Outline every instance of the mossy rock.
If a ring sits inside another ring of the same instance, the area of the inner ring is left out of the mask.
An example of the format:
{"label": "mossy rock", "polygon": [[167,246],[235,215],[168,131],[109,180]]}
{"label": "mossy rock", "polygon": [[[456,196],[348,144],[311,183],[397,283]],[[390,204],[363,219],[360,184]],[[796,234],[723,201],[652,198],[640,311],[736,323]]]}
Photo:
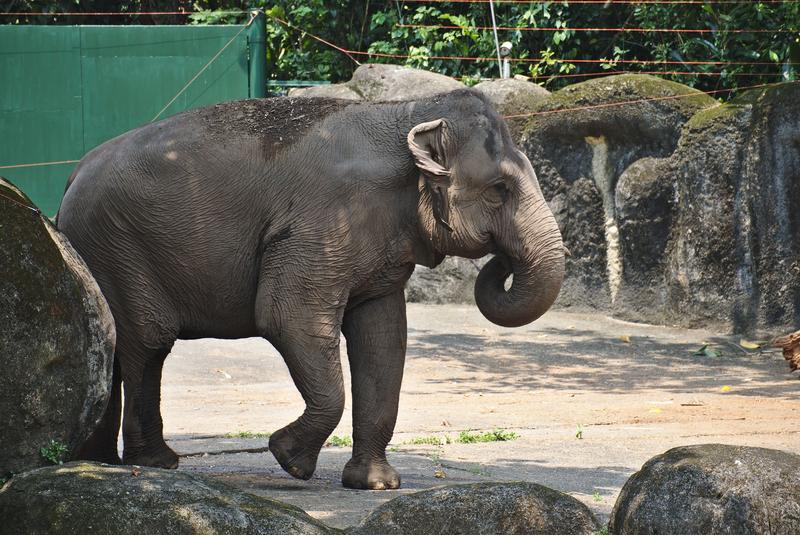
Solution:
{"label": "mossy rock", "polygon": [[747,92],[731,102],[697,114],[686,124],[678,148],[670,159],[672,170],[668,178],[676,184],[676,214],[667,257],[668,320],[692,326],[717,323],[740,332],[754,334],[759,331],[782,331],[800,327],[800,215],[795,207],[800,191],[800,89],[797,84],[780,84],[772,87]]}
{"label": "mossy rock", "polygon": [[281,534],[320,535],[340,532],[316,521],[300,509],[280,502],[242,492],[224,484],[177,471],[143,467],[117,466],[80,462],[38,469],[15,476],[0,491],[0,534],[20,534],[78,535],[91,534],[114,535],[232,534]]}
{"label": "mossy rock", "polygon": [[105,410],[110,393],[115,335],[113,319],[99,288],[83,262],[68,241],[22,192],[9,182],[0,178],[0,340],[4,368],[0,376],[0,413],[3,417],[0,439],[0,477],[48,464],[39,451],[53,440],[73,452],[88,436]]}
{"label": "mossy rock", "polygon": [[654,534],[665,535],[702,534],[707,535],[792,535],[800,533],[800,456],[779,450],[717,444],[706,444],[674,448],[650,460],[626,482],[612,512],[609,532],[614,535]]}
{"label": "mossy rock", "polygon": [[395,498],[377,508],[356,528],[351,528],[351,532],[362,535],[425,535],[437,533],[445,534],[478,535],[502,534],[511,535],[594,535],[599,527],[594,517],[585,505],[564,493],[533,483],[518,482],[514,483],[481,483],[440,487]]}

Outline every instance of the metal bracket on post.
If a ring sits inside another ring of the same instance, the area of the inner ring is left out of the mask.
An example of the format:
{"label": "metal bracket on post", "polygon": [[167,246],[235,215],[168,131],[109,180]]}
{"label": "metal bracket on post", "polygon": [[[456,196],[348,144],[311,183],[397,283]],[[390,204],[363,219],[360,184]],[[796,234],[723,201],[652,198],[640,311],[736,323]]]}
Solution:
{"label": "metal bracket on post", "polygon": [[251,27],[248,36],[249,60],[249,98],[262,98],[267,96],[266,85],[266,17],[264,13],[261,9],[252,9],[250,12],[252,19]]}
{"label": "metal bracket on post", "polygon": [[501,76],[504,80],[510,78],[510,64],[509,57],[511,53],[512,46],[511,42],[506,41],[500,45],[499,50],[499,54],[502,59]]}

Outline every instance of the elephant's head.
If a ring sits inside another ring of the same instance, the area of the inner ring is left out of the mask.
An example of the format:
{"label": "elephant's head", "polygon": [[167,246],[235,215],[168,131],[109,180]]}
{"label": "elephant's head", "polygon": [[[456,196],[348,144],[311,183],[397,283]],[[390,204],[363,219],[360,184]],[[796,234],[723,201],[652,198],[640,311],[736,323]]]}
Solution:
{"label": "elephant's head", "polygon": [[[480,271],[475,286],[476,302],[483,315],[493,323],[509,327],[525,325],[541,316],[557,298],[564,275],[565,250],[557,223],[544,199],[531,163],[516,147],[505,124],[483,97],[473,92],[460,94],[455,109],[435,119],[418,124],[408,132],[408,144],[421,175],[418,214],[422,231],[438,254],[476,258],[492,252],[496,255]],[[511,274],[514,278],[508,290],[504,285]]]}

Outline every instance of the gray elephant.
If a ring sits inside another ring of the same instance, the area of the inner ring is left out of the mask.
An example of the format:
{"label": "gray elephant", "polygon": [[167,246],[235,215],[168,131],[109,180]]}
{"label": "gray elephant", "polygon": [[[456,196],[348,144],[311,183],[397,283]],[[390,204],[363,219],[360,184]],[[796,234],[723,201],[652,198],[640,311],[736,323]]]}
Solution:
{"label": "gray elephant", "polygon": [[[90,267],[109,303],[118,328],[113,394],[101,423],[79,453],[84,458],[120,463],[115,447],[120,423],[120,381],[124,386],[123,463],[175,468],[179,460],[163,439],[160,409],[160,384],[163,363],[176,339],[264,337],[281,353],[306,404],[303,415],[271,436],[268,446],[282,467],[295,478],[311,478],[322,446],[339,421],[346,401],[339,355],[339,333],[344,333],[353,381],[353,453],[343,471],[342,484],[355,488],[384,489],[400,487],[400,476],[387,462],[385,451],[395,425],[406,347],[404,285],[416,264],[434,267],[450,254],[474,259],[493,252],[496,256],[480,271],[475,288],[476,302],[486,318],[502,326],[519,326],[535,320],[549,308],[559,292],[564,272],[564,249],[557,224],[543,197],[530,162],[513,144],[506,125],[482,95],[466,89],[414,102],[368,103],[322,99],[284,98],[239,101],[192,110],[123,134],[86,154],[71,177],[56,221]],[[504,283],[512,273],[514,281],[506,291]]]}

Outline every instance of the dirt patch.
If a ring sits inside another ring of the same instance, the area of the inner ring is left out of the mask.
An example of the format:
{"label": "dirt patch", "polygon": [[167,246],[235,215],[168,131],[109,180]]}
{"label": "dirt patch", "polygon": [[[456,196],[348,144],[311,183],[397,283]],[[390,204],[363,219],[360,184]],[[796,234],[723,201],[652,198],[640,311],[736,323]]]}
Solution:
{"label": "dirt patch", "polygon": [[[588,505],[604,523],[623,484],[648,459],[674,446],[713,442],[775,448],[800,453],[800,385],[777,349],[747,351],[736,338],[717,333],[628,323],[596,315],[552,311],[530,326],[507,330],[486,322],[474,306],[409,305],[408,356],[396,431],[388,457],[404,479],[399,491],[356,491],[340,487],[341,471],[350,454],[350,447],[328,447],[323,450],[316,475],[308,483],[291,478],[264,449],[268,438],[252,434],[273,432],[299,415],[304,406],[279,355],[263,339],[179,341],[165,365],[162,408],[167,439],[178,452],[193,455],[181,459],[181,470],[204,473],[251,492],[297,505],[324,522],[341,527],[357,524],[372,508],[400,494],[451,483],[522,480],[542,484],[571,494]],[[507,428],[520,436],[510,441],[461,443],[454,439],[464,430],[488,431]],[[347,436],[351,433],[350,401],[336,435]],[[705,342],[722,354],[718,357],[693,355]],[[343,347],[343,365],[349,393],[349,376]]]}

